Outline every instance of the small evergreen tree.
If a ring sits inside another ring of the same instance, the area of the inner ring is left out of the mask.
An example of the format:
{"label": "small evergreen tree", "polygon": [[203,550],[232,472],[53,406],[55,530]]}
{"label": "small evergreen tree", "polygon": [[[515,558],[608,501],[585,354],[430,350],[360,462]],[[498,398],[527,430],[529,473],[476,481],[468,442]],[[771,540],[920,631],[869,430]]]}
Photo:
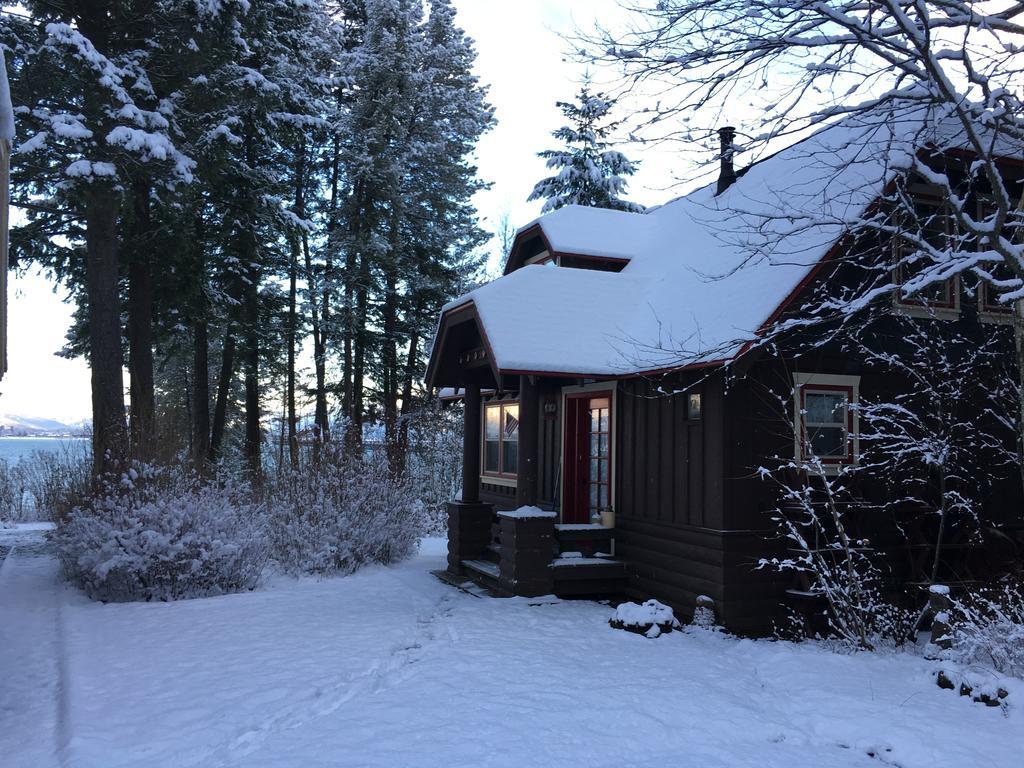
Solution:
{"label": "small evergreen tree", "polygon": [[538,182],[527,200],[546,199],[542,211],[546,213],[568,205],[580,205],[640,213],[644,211],[644,206],[622,199],[628,183],[625,177],[633,175],[638,167],[620,152],[612,149],[608,137],[619,124],[608,120],[616,101],[601,94],[592,95],[587,84],[581,87],[575,103],[557,102],[564,115],[572,123],[556,130],[551,135],[567,144],[565,149],[541,151],[538,156],[547,159],[547,167],[558,172]]}

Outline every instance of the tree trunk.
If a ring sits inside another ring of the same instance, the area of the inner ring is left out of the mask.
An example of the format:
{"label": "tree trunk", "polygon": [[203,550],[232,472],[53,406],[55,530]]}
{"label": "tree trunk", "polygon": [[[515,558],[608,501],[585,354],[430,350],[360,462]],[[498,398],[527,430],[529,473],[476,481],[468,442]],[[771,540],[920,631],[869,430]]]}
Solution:
{"label": "tree trunk", "polygon": [[152,460],[155,431],[154,367],[152,322],[153,314],[153,292],[149,237],[151,233],[150,210],[150,184],[138,180],[132,187],[133,208],[134,212],[128,270],[128,319],[131,451],[134,458],[144,461]]}
{"label": "tree trunk", "polygon": [[382,392],[385,438],[391,471],[398,472],[397,400],[397,369],[398,365],[397,356],[398,312],[397,281],[395,275],[398,267],[393,263],[387,271],[383,309],[382,377]]}
{"label": "tree trunk", "polygon": [[250,261],[244,307],[245,314],[244,375],[245,401],[245,433],[244,454],[248,470],[253,479],[258,479],[262,473],[261,456],[260,399],[259,376],[259,306],[258,289],[260,281],[259,268]]}
{"label": "tree trunk", "polygon": [[216,462],[220,459],[226,427],[227,408],[231,385],[234,375],[236,351],[235,331],[233,323],[229,322],[225,330],[224,338],[222,346],[222,356],[218,384],[217,399],[215,405],[209,453],[210,462]]}
{"label": "tree trunk", "polygon": [[297,235],[291,238],[291,256],[289,266],[289,298],[286,340],[287,350],[286,418],[287,424],[287,438],[290,462],[293,469],[297,469],[299,464],[298,443],[296,428],[296,399],[295,395],[296,385],[296,335],[297,315],[296,310],[298,257],[299,243]]}
{"label": "tree trunk", "polygon": [[194,465],[202,471],[210,458],[209,326],[207,292],[207,271],[205,253],[203,221],[201,215],[196,217],[193,227],[193,242],[195,250],[195,279],[198,286],[193,327],[193,378],[191,412],[191,447]]}
{"label": "tree trunk", "polygon": [[307,235],[303,233],[302,239],[306,276],[310,299],[310,314],[314,352],[315,392],[315,407],[314,422],[317,433],[313,448],[315,461],[320,459],[320,444],[329,440],[329,430],[326,394],[326,350],[324,332],[321,326],[318,297],[319,291],[314,274]]}
{"label": "tree trunk", "polygon": [[210,456],[209,374],[209,355],[208,322],[205,315],[201,315],[194,326],[193,375],[192,400],[192,454],[195,465],[200,468],[204,467]]}
{"label": "tree trunk", "polygon": [[93,467],[95,476],[123,469],[128,453],[128,438],[125,418],[124,397],[122,335],[118,287],[119,275],[118,240],[118,198],[114,191],[104,186],[97,185],[89,193],[86,203],[86,281],[89,327],[89,358],[91,374],[93,432]]}
{"label": "tree trunk", "polygon": [[348,331],[352,337],[353,351],[351,411],[348,434],[348,442],[353,449],[361,448],[364,416],[364,380],[366,369],[366,349],[367,345],[366,318],[368,307],[368,270],[367,258],[364,254],[359,260],[355,291],[356,302],[352,319],[352,325]]}
{"label": "tree trunk", "polygon": [[405,473],[407,466],[409,446],[409,421],[408,417],[412,410],[412,397],[413,381],[416,369],[416,361],[418,354],[419,334],[414,325],[410,338],[408,354],[401,397],[402,402],[398,428],[398,437],[396,451],[397,472],[401,475]]}
{"label": "tree trunk", "polygon": [[[297,283],[300,243],[298,232],[290,236],[289,283],[289,297],[286,339],[287,353],[286,415],[287,423],[287,434],[290,462],[293,469],[297,469],[299,464],[299,456],[296,426],[296,403],[295,399],[296,379],[295,361],[296,355],[297,313],[296,307],[297,297]],[[300,140],[296,155],[295,176],[295,215],[301,219],[305,219],[304,194],[305,168],[305,141]]]}

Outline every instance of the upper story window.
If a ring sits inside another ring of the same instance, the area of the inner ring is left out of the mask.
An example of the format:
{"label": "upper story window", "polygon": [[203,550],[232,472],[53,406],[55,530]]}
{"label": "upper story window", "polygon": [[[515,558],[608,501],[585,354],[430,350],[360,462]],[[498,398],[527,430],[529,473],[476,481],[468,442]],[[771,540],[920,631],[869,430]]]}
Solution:
{"label": "upper story window", "polygon": [[514,402],[492,402],[484,405],[483,474],[495,477],[513,479],[517,476],[518,458],[519,404]]}
{"label": "upper story window", "polygon": [[859,399],[859,377],[822,374],[796,373],[794,377],[794,412],[796,428],[795,453],[799,460],[806,462],[820,462],[826,471],[856,463],[859,446],[859,424],[856,407]]}
{"label": "upper story window", "polygon": [[[1014,315],[1014,307],[1012,303],[999,301],[999,291],[986,280],[980,280],[978,288],[978,308],[980,318],[986,322],[998,322],[1003,323],[1012,322]],[[1010,270],[1005,264],[997,263],[988,266],[987,269],[996,281],[1009,280],[1012,276]],[[980,221],[991,215],[993,208],[983,200],[978,204],[978,216]],[[1005,236],[1012,238],[1012,233],[1004,231]],[[979,250],[985,246],[982,242],[978,244]]]}
{"label": "upper story window", "polygon": [[[905,293],[899,289],[894,292],[894,304],[900,310],[910,315],[951,319],[959,316],[959,280],[954,277],[944,281],[934,282],[910,294]],[[955,232],[953,219],[944,203],[940,199],[918,196],[914,204],[915,227],[926,242],[933,247],[940,250],[948,249],[953,244]],[[924,270],[930,263],[927,257],[920,257],[915,261],[910,261],[917,250],[912,244],[900,238],[896,238],[894,258],[893,282],[901,288]]]}

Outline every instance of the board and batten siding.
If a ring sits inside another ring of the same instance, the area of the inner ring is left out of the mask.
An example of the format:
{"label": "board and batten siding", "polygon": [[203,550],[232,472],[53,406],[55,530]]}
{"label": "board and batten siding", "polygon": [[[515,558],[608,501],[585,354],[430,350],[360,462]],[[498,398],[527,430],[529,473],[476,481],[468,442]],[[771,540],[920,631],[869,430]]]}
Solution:
{"label": "board and batten siding", "polygon": [[[616,510],[616,554],[628,562],[628,595],[637,599],[655,597],[687,614],[693,610],[697,595],[707,594],[717,601],[723,600],[725,557],[721,532],[723,517],[722,384],[718,375],[705,378],[658,382],[663,391],[693,385],[687,392],[664,396],[653,383],[643,379],[620,381],[616,424],[618,435]],[[696,421],[687,418],[687,393],[700,392],[702,399],[702,417]]]}

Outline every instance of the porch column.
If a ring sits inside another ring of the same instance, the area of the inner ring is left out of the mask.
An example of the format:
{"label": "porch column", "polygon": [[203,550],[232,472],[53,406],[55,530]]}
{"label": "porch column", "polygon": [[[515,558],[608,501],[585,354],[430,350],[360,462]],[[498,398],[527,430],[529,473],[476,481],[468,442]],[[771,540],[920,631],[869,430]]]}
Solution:
{"label": "porch column", "polygon": [[473,504],[480,502],[480,479],[481,427],[481,407],[480,384],[466,384],[464,402],[463,470],[462,485],[462,503]]}
{"label": "porch column", "polygon": [[538,388],[535,377],[523,374],[520,378],[519,401],[519,422],[518,461],[516,501],[517,507],[536,505],[538,500],[539,421],[540,417]]}

